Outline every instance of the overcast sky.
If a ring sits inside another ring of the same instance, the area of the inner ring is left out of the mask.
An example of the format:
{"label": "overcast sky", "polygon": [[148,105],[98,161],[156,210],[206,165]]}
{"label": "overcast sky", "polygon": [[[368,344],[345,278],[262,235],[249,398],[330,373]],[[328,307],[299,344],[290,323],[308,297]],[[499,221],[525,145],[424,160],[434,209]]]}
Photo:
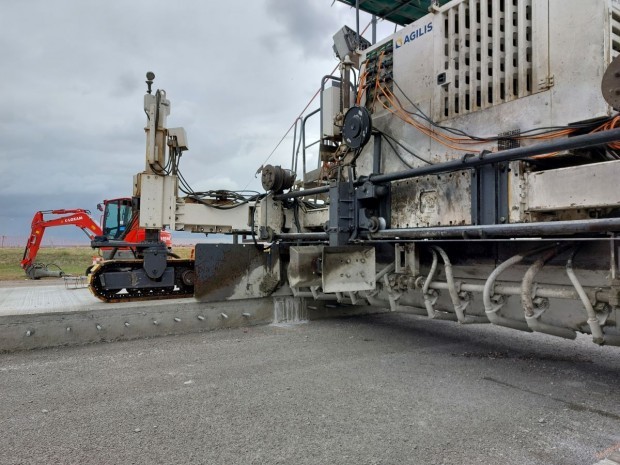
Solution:
{"label": "overcast sky", "polygon": [[[190,148],[182,158],[181,170],[195,190],[260,188],[260,182],[253,175],[319,86],[321,77],[331,71],[337,62],[331,49],[333,35],[344,23],[355,28],[355,11],[333,0],[286,0],[204,1],[116,0],[0,0],[0,84],[0,235],[28,236],[32,214],[38,210],[66,208],[87,208],[97,215],[96,204],[106,198],[131,196],[132,176],[144,168],[144,115],[142,106],[146,71],[156,72],[155,87],[165,89],[172,104],[169,127],[185,126]],[[269,163],[290,165],[292,140],[285,141]],[[57,228],[50,235],[82,238],[78,228]],[[394,27],[386,23],[380,25],[379,38]],[[367,24],[370,16],[362,15],[361,28]]]}

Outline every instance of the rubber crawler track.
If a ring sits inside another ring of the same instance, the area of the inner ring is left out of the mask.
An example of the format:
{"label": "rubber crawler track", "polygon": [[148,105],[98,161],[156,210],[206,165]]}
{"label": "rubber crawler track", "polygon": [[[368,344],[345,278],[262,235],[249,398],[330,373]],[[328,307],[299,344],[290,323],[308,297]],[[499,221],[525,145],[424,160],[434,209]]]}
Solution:
{"label": "rubber crawler track", "polygon": [[118,289],[107,289],[102,283],[101,276],[108,272],[124,272],[129,273],[142,269],[143,260],[110,260],[94,266],[89,276],[88,283],[89,288],[92,294],[99,299],[105,302],[129,302],[155,300],[183,298],[193,297],[194,287],[183,282],[182,275],[185,271],[193,273],[194,267],[194,261],[183,259],[172,259],[168,261],[168,267],[173,267],[175,272],[175,286],[171,287],[127,288],[119,291]]}

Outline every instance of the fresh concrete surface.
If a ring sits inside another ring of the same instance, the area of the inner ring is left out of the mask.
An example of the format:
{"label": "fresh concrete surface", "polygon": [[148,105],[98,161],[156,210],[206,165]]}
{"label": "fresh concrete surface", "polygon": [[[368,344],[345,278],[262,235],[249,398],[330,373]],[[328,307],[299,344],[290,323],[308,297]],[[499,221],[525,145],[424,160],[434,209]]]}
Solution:
{"label": "fresh concrete surface", "polygon": [[0,425],[0,464],[463,464],[596,464],[620,448],[620,349],[594,346],[586,337],[571,341],[484,325],[463,326],[401,314],[386,314],[353,318],[328,320],[287,327],[264,326],[114,343],[0,354]]}
{"label": "fresh concrete surface", "polygon": [[[63,278],[56,279],[29,280],[0,282],[0,315],[19,315],[45,313],[53,313],[115,308],[131,306],[144,307],[145,303],[106,303],[94,297],[86,287],[75,288],[72,284],[66,286]],[[175,299],[179,302],[184,299]]]}

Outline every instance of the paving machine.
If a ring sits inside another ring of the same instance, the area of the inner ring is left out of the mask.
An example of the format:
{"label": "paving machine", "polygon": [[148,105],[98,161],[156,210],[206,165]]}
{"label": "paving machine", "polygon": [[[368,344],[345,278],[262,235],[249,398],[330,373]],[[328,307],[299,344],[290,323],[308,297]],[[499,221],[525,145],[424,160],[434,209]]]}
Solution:
{"label": "paving machine", "polygon": [[[153,292],[169,296],[195,282],[194,297],[203,302],[259,298],[278,294],[306,300],[329,300],[338,305],[372,305],[465,324],[486,323],[573,339],[580,333],[589,333],[596,344],[620,345],[620,189],[616,188],[620,174],[620,58],[620,4],[615,0],[457,0],[432,3],[424,15],[405,1],[354,2],[364,10],[405,26],[392,35],[372,45],[346,26],[333,37],[340,73],[322,78],[320,109],[300,120],[290,168],[269,165],[261,167],[262,193],[191,190],[178,168],[181,155],[188,147],[184,129],[166,127],[171,105],[164,90],[151,91],[154,75],[148,73],[144,108],[147,114],[145,170],[134,179],[134,194],[140,205],[140,226],[146,230],[146,241],[139,246],[143,259],[127,262],[112,260],[101,265],[91,274],[90,289],[102,300],[120,299],[121,288],[129,300]],[[163,227],[200,233],[220,233],[252,237],[251,244],[197,244],[194,264],[167,257],[157,235]],[[321,134],[317,164],[310,165],[305,138],[307,120],[320,117]]]}

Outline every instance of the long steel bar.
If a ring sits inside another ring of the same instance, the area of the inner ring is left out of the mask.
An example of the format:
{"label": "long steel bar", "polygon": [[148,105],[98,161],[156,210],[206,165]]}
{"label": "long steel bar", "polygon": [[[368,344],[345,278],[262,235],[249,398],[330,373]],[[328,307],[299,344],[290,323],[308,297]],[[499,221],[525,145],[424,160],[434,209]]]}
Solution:
{"label": "long steel bar", "polygon": [[328,239],[328,234],[321,232],[311,232],[309,233],[283,233],[274,235],[274,239],[287,241],[290,240],[309,240],[320,241]]}
{"label": "long steel bar", "polygon": [[609,231],[620,231],[620,218],[601,219],[547,222],[543,223],[521,223],[497,225],[454,226],[444,227],[391,229],[385,230],[372,234],[372,239],[408,238],[441,238],[458,237],[471,238],[492,236],[509,237],[532,236],[543,236],[588,233],[601,233]]}
{"label": "long steel bar", "polygon": [[[418,177],[433,174],[441,174],[490,164],[510,161],[545,154],[578,148],[583,148],[606,144],[620,140],[620,129],[614,129],[593,134],[580,135],[556,141],[542,143],[531,146],[514,148],[495,153],[468,154],[459,159],[443,163],[414,168],[394,173],[371,175],[366,179],[374,183],[382,183]],[[324,186],[319,188],[310,189],[305,191],[293,191],[276,196],[275,200],[280,200],[328,192],[330,186]],[[362,181],[358,180],[355,185],[361,185]]]}
{"label": "long steel bar", "polygon": [[[558,287],[545,287],[538,285],[535,290],[534,297],[553,298],[558,299],[579,300],[579,295],[575,289],[566,286]],[[513,296],[521,295],[521,285],[498,284],[494,285],[494,294]],[[601,302],[608,303],[610,299],[609,293],[598,288],[585,289],[586,294],[590,299]],[[484,284],[461,283],[459,289],[466,292],[483,292],[484,288]],[[429,288],[439,290],[448,290],[449,286],[447,282],[433,281],[428,284]]]}

